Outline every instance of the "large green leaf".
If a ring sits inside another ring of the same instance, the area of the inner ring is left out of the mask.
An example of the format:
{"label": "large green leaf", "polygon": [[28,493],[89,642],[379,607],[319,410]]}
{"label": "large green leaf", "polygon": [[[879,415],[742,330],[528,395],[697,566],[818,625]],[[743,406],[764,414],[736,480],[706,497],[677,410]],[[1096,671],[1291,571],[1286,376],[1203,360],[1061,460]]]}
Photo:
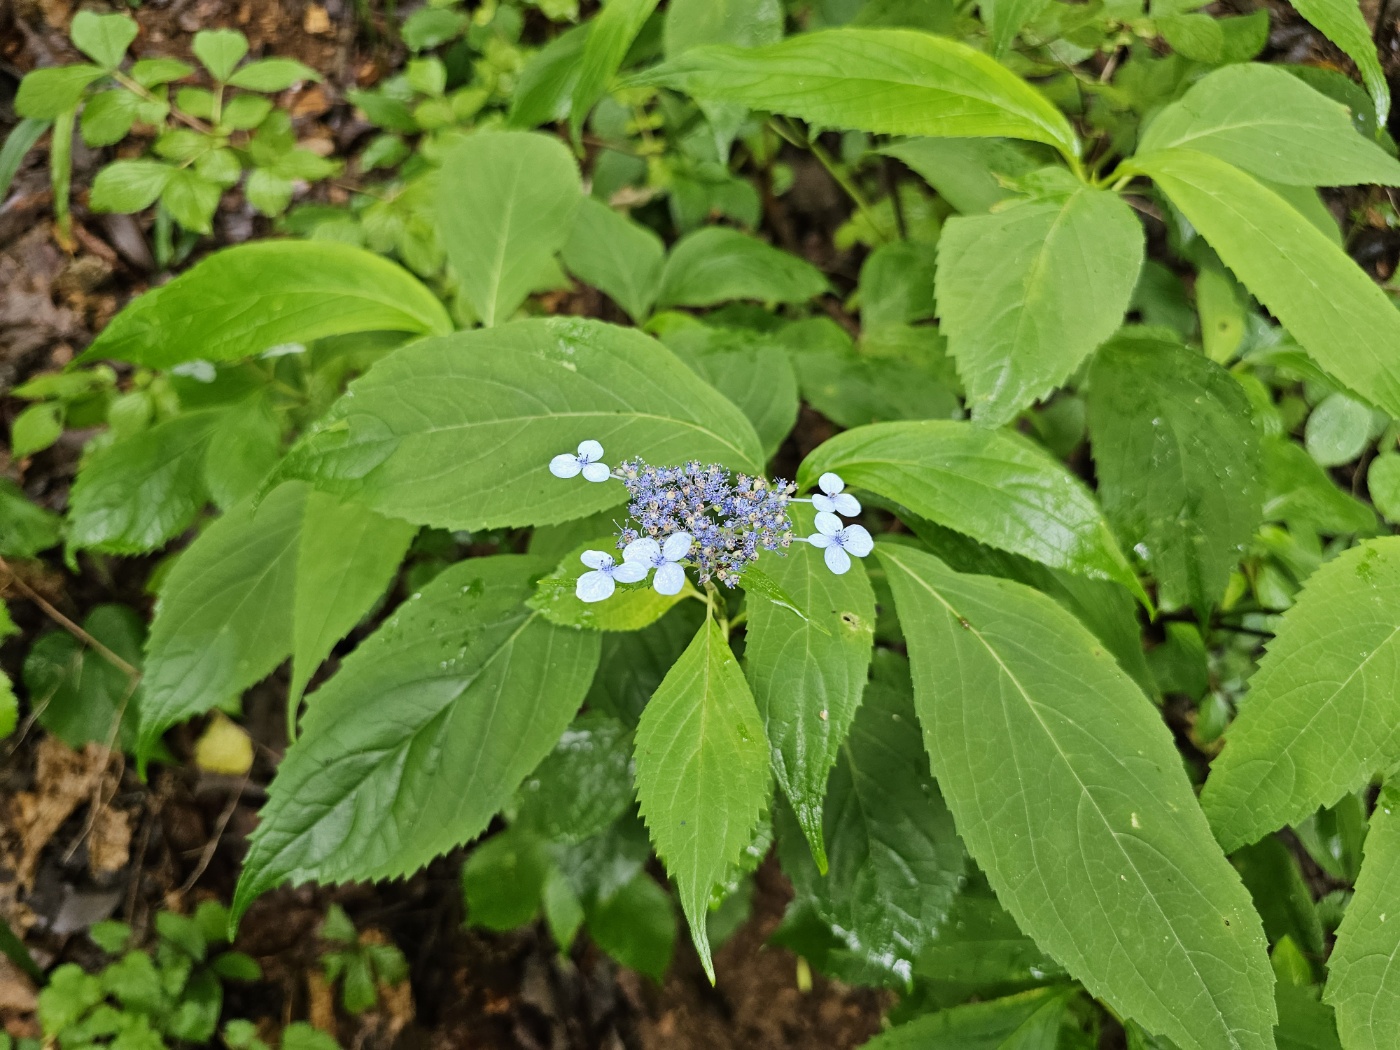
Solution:
{"label": "large green leaf", "polygon": [[455,529],[557,523],[616,506],[626,498],[621,483],[560,480],[548,472],[549,460],[590,438],[602,442],[608,464],[639,456],[659,465],[698,459],[756,472],[764,461],[758,438],[740,411],[658,343],[638,331],[573,317],[526,321],[415,344],[382,358],[289,453],[282,472],[357,498],[384,513],[420,523]]}
{"label": "large green leaf", "polygon": [[642,83],[675,87],[699,98],[741,103],[751,108],[795,116],[815,125],[901,135],[1021,138],[1050,144],[1068,156],[1078,156],[1079,143],[1065,116],[1046,98],[988,56],[952,39],[910,30],[845,28],[800,35],[769,46],[749,49],[719,46],[696,47],[637,79]]}
{"label": "large green leaf", "polygon": [[582,194],[577,165],[567,149],[558,139],[529,131],[478,131],[445,153],[439,175],[436,212],[438,229],[464,296],[487,328],[507,321],[538,283],[567,239]]}
{"label": "large green leaf", "polygon": [[447,569],[397,611],[345,661],[341,671],[311,697],[299,740],[289,748],[270,789],[232,905],[235,921],[258,895],[285,881],[374,879],[403,876],[481,833],[526,776],[548,754],[578,710],[598,660],[597,634],[553,627],[523,605],[533,577],[548,566],[535,558],[511,555],[466,560]]}
{"label": "large green leaf", "polygon": [[1329,976],[1324,997],[1334,1007],[1342,1044],[1350,1050],[1388,1050],[1400,1028],[1400,973],[1393,963],[1400,955],[1400,814],[1400,795],[1394,781],[1388,781],[1371,819],[1356,893],[1337,932],[1336,945],[1329,960]]}
{"label": "large green leaf", "polygon": [[910,651],[918,713],[935,774],[966,845],[1019,925],[1100,999],[1187,1050],[1272,1050],[1273,980],[1260,921],[1238,875],[1213,843],[1170,735],[1155,710],[1094,637],[1051,599],[1012,581],[956,574],[932,556],[902,545],[878,544]]}
{"label": "large green leaf", "polygon": [[1292,6],[1351,58],[1356,64],[1375,105],[1377,122],[1381,127],[1386,124],[1390,106],[1390,94],[1387,79],[1379,58],[1371,30],[1356,0],[1291,0]]}
{"label": "large green leaf", "polygon": [[600,201],[587,197],[580,203],[569,238],[562,248],[562,260],[571,273],[607,294],[638,323],[645,320],[657,295],[665,254],[665,245],[652,230],[631,220]]}
{"label": "large green leaf", "polygon": [[990,545],[1059,568],[1125,583],[1136,592],[1140,589],[1087,487],[1039,447],[1017,434],[991,430],[958,421],[921,421],[877,424],[849,430],[825,442],[805,459],[798,474],[799,489],[810,487],[823,472],[836,472],[849,487],[869,490],[918,515]]}
{"label": "large green leaf", "polygon": [[1158,603],[1167,610],[1190,606],[1203,616],[1224,593],[1230,576],[1262,518],[1263,489],[1260,444],[1246,393],[1230,374],[1201,353],[1164,338],[1126,335],[1110,342],[1097,353],[1089,373],[1089,424],[1101,500],[1121,539],[1149,564],[1159,584]]}
{"label": "large green leaf", "polygon": [[1145,131],[1137,149],[1144,154],[1173,147],[1207,152],[1269,182],[1306,186],[1371,184],[1400,185],[1400,163],[1354,128],[1349,110],[1283,69],[1259,63],[1238,63],[1216,70],[1193,85],[1182,98],[1162,109]]}
{"label": "large green leaf", "polygon": [[639,631],[603,633],[602,652],[599,668],[587,698],[589,708],[610,713],[628,726],[635,727],[648,701],[694,636],[700,625],[704,610],[698,602],[683,602],[653,624]]}
{"label": "large green leaf", "polygon": [[339,640],[349,633],[387,589],[419,527],[395,518],[387,518],[359,503],[343,501],[328,493],[314,492],[307,499],[296,568],[293,627],[292,677],[289,692],[289,725],[294,725],[296,705],[311,677]]}
{"label": "large green leaf", "polygon": [[341,242],[257,241],[216,252],[170,282],[136,299],[101,332],[84,355],[84,359],[113,358],[161,369],[196,359],[218,361],[246,357],[283,345],[357,332],[378,331],[442,334],[452,330],[452,323],[437,297],[404,269],[368,251]]}
{"label": "large green leaf", "polygon": [[1193,150],[1168,150],[1131,160],[1131,167],[1153,178],[1251,292],[1276,316],[1319,364],[1354,391],[1395,416],[1400,414],[1400,313],[1386,294],[1332,241],[1276,193],[1225,161]]}
{"label": "large green leaf", "polygon": [[746,47],[753,47],[777,42],[783,36],[784,16],[782,0],[672,0],[668,5],[663,31],[663,46],[666,57],[672,57],[696,46],[723,43]]}
{"label": "large green leaf", "polygon": [[874,674],[830,774],[823,815],[819,799],[816,816],[830,855],[830,871],[820,873],[790,818],[780,824],[783,867],[795,885],[794,909],[809,910],[835,942],[825,962],[839,966],[842,977],[905,989],[911,984],[915,960],[943,922],[964,879],[966,854],[928,767],[928,761],[918,737],[908,662],[896,653],[882,649],[876,655]]}
{"label": "large green leaf", "polygon": [[1394,687],[1400,668],[1400,537],[1370,540],[1326,563],[1308,578],[1294,606],[1287,611],[1254,676],[1238,717],[1226,732],[1224,749],[1213,764],[1201,800],[1219,841],[1229,851],[1334,803],[1400,760],[1400,695]]}
{"label": "large green leaf", "polygon": [[[828,867],[823,835],[823,806],[829,774],[861,701],[871,657],[876,612],[875,597],[860,563],[841,577],[831,573],[816,551],[796,546],[784,556],[765,554],[758,565],[802,612],[750,596],[744,667],[767,732],[776,780],[789,801],[823,875]],[[797,522],[799,532],[810,534],[810,514]]]}
{"label": "large green leaf", "polygon": [[657,4],[658,0],[609,0],[593,21],[582,52],[577,82],[573,88],[569,119],[570,132],[576,138],[589,112],[603,95],[622,64],[629,49]]}
{"label": "large green leaf", "polygon": [[181,555],[163,583],[146,648],[146,661],[139,721],[138,759],[144,764],[166,728],[233,698],[271,672],[292,652],[293,600],[298,544],[308,488],[300,483],[278,486],[258,508],[246,501],[210,525]]}
{"label": "large green leaf", "polygon": [[1090,352],[1118,329],[1132,297],[1143,258],[1143,229],[1129,207],[1114,193],[1082,186],[1049,199],[1022,202],[985,215],[949,218],[940,237],[936,289],[940,321],[967,392],[973,420],[997,427],[1013,419],[1019,411],[1065,381]]}
{"label": "large green leaf", "polygon": [[732,228],[711,226],[689,234],[674,246],[663,270],[657,302],[659,306],[707,306],[730,300],[744,299],[780,303],[801,303],[827,290],[827,282],[818,270],[805,261]]}
{"label": "large green leaf", "polygon": [[1014,195],[1010,185],[1042,165],[1034,154],[1037,149],[1009,140],[968,138],[926,138],[910,139],[892,144],[881,151],[900,160],[928,182],[960,214],[986,213],[998,202]]}
{"label": "large green leaf", "polygon": [[667,675],[644,710],[637,730],[635,748],[637,797],[656,850],[674,881],[701,961],[713,983],[714,977],[706,919],[712,895],[749,845],[761,815],[770,803],[771,780],[768,748],[759,712],[725,636],[709,617]]}
{"label": "large green leaf", "polygon": [[960,1006],[926,1015],[889,1029],[865,1044],[865,1050],[1052,1050],[1056,1047],[1071,990],[1053,987],[1033,990],[1009,997]]}

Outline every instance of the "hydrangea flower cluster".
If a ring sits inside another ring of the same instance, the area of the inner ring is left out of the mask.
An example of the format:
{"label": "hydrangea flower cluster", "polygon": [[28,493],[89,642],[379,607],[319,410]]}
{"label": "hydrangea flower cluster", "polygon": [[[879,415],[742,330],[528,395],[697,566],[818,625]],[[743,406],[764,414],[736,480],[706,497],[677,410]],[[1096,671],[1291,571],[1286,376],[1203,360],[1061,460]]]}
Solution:
{"label": "hydrangea flower cluster", "polygon": [[[850,556],[865,557],[873,548],[873,541],[862,525],[845,525],[840,517],[860,514],[860,503],[844,489],[842,478],[829,472],[819,479],[820,493],[807,500],[795,497],[795,483],[729,472],[721,466],[693,461],[682,466],[654,467],[638,459],[626,461],[614,472],[602,460],[604,450],[599,442],[585,439],[574,453],[564,453],[550,459],[549,470],[558,478],[582,476],[590,482],[621,480],[629,493],[628,510],[633,523],[621,529],[617,544],[623,555],[620,563],[606,551],[586,551],[580,558],[589,571],[580,575],[575,594],[586,603],[604,600],[613,594],[617,583],[638,583],[654,571],[653,588],[664,596],[678,594],[685,585],[685,564],[695,565],[701,584],[714,580],[733,588],[762,551],[787,549],[795,539],[823,549],[826,565],[838,575],[850,570]],[[812,502],[817,511],[815,535],[794,538],[788,508],[791,502]]]}

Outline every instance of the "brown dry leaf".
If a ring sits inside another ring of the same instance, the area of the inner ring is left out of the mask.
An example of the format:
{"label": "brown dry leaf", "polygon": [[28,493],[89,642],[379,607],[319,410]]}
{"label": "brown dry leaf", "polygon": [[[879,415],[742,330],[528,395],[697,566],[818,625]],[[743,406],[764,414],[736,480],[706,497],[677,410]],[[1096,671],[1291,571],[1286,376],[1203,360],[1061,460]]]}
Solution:
{"label": "brown dry leaf", "polygon": [[315,35],[330,35],[332,31],[331,23],[325,8],[315,4],[310,4],[306,9],[303,20],[303,28],[305,32]]}
{"label": "brown dry leaf", "polygon": [[306,978],[308,1001],[308,1020],[312,1026],[334,1037],[338,1036],[332,988],[320,971],[312,968],[306,972]]}
{"label": "brown dry leaf", "polygon": [[31,1013],[35,1010],[37,1002],[35,987],[30,979],[7,959],[0,956],[0,1016]]}
{"label": "brown dry leaf", "polygon": [[132,832],[130,814],[105,805],[99,812],[90,829],[88,841],[89,859],[89,870],[96,877],[115,873],[125,867],[129,861]]}
{"label": "brown dry leaf", "polygon": [[95,789],[106,773],[113,756],[109,750],[95,743],[88,744],[79,752],[72,750],[54,737],[45,737],[36,748],[36,770],[34,791],[17,793],[12,802],[11,823],[19,838],[20,852],[16,872],[17,881],[26,888],[31,888],[41,853],[58,830],[79,806],[91,798]]}
{"label": "brown dry leaf", "polygon": [[319,84],[311,84],[298,92],[290,107],[290,114],[293,118],[314,117],[320,116],[329,111],[331,107],[331,102],[323,86]]}

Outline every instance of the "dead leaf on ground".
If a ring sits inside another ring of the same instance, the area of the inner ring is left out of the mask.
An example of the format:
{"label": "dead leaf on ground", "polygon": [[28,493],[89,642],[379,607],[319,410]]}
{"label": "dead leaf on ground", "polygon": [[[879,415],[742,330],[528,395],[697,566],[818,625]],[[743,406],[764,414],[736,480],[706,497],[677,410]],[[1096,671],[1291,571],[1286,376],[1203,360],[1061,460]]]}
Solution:
{"label": "dead leaf on ground", "polygon": [[88,839],[89,869],[95,878],[116,873],[126,867],[129,861],[132,832],[130,814],[105,805],[97,815],[90,830]]}
{"label": "dead leaf on ground", "polygon": [[17,793],[11,803],[10,825],[18,838],[19,850],[16,871],[16,880],[27,889],[31,888],[41,854],[57,831],[79,806],[90,800],[100,781],[106,777],[114,756],[107,748],[91,742],[80,751],[74,751],[55,738],[47,737],[37,745],[35,782],[33,791]]}

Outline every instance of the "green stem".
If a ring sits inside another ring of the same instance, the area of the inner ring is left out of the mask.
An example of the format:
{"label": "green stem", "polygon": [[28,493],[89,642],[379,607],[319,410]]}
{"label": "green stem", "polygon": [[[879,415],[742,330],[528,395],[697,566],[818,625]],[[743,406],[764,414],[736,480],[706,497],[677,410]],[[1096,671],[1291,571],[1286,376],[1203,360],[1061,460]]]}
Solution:
{"label": "green stem", "polygon": [[65,251],[73,251],[76,246],[73,238],[70,205],[71,177],[72,173],[71,158],[76,108],[55,117],[53,125],[50,152],[51,181],[53,196],[53,205],[58,241]]}
{"label": "green stem", "polygon": [[843,165],[837,165],[820,144],[814,139],[808,141],[808,147],[811,152],[854,203],[878,235],[887,242],[893,239],[876,217],[871,206],[859,188],[850,177]]}

